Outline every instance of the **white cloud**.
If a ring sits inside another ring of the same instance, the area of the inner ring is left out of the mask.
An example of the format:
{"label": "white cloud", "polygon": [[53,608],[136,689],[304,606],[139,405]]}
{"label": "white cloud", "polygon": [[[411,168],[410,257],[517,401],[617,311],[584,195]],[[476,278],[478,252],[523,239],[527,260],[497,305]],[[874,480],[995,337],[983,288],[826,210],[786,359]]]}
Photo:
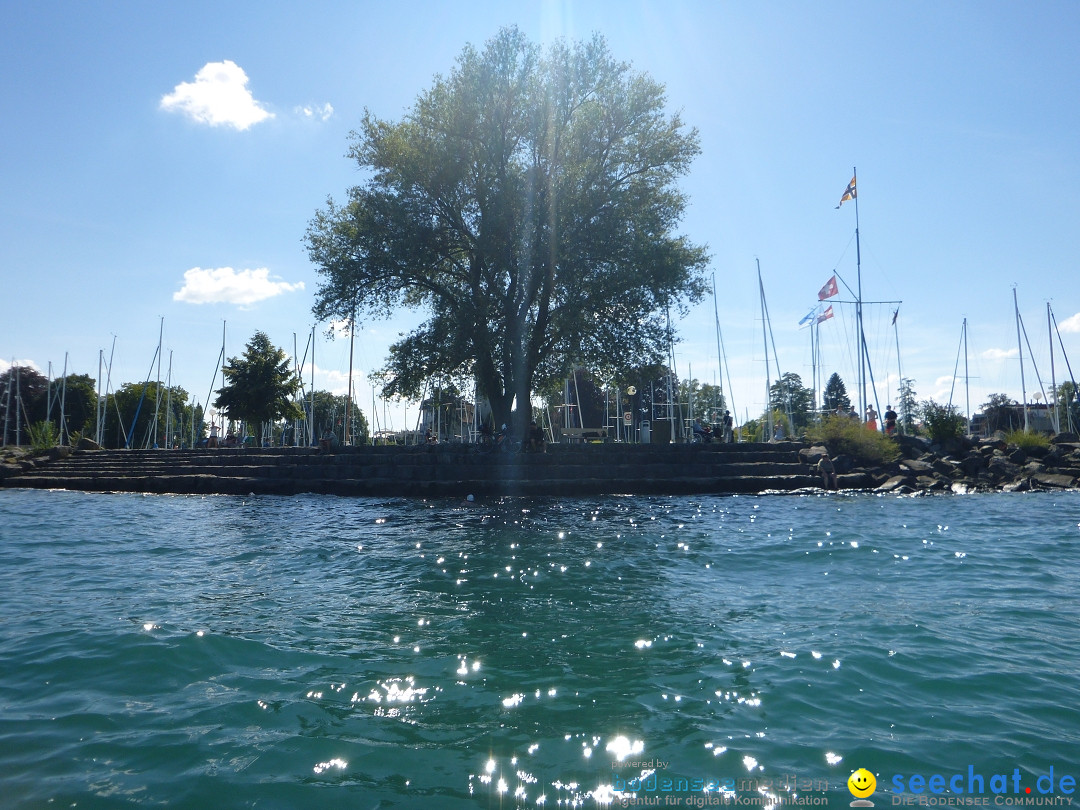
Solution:
{"label": "white cloud", "polygon": [[1015,358],[1019,356],[1019,350],[1016,348],[1005,350],[996,348],[992,348],[982,352],[981,357],[990,360],[1003,360]]}
{"label": "white cloud", "polygon": [[15,359],[13,363],[0,358],[0,374],[5,373],[14,366],[17,366],[21,368],[30,368],[40,373],[41,370],[35,362],[31,360],[25,360]]}
{"label": "white cloud", "polygon": [[1080,313],[1077,313],[1058,324],[1059,329],[1061,332],[1072,333],[1080,333]]}
{"label": "white cloud", "polygon": [[293,284],[278,280],[270,280],[268,268],[235,270],[230,267],[206,269],[196,267],[185,272],[183,288],[173,294],[173,300],[194,304],[217,303],[228,303],[246,306],[288,292],[305,289],[303,281]]}
{"label": "white cloud", "polygon": [[334,110],[331,104],[327,103],[320,106],[309,106],[307,105],[295,108],[296,113],[307,118],[316,118],[322,121],[326,121],[333,115]]}
{"label": "white cloud", "polygon": [[226,125],[242,131],[266,119],[275,117],[255,100],[247,86],[248,78],[243,69],[230,60],[220,62],[209,62],[196,75],[194,82],[184,82],[176,86],[173,92],[162,97],[160,105],[163,110],[180,112],[196,122],[215,126]]}

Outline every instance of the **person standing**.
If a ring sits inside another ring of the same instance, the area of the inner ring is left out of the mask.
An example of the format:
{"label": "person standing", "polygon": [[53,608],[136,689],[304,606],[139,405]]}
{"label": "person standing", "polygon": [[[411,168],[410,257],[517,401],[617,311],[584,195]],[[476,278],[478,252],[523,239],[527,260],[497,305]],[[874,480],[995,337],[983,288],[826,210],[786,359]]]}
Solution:
{"label": "person standing", "polygon": [[887,409],[884,415],[884,422],[885,432],[887,436],[894,436],[896,432],[896,423],[899,415],[893,410],[891,405],[887,405]]}
{"label": "person standing", "polygon": [[878,422],[877,424],[878,414],[871,404],[866,407],[866,425],[868,429],[876,432],[878,428]]}

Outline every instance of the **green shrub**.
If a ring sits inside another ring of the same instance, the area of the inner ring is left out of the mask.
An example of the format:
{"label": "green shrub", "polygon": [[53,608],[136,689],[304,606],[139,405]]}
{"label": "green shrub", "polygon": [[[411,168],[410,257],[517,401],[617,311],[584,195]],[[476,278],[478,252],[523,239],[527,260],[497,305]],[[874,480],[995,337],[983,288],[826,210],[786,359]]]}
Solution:
{"label": "green shrub", "polygon": [[50,421],[41,421],[28,426],[28,434],[31,446],[35,450],[44,450],[57,446],[58,440],[56,425]]}
{"label": "green shrub", "polygon": [[1048,449],[1050,444],[1048,437],[1042,434],[1021,430],[1014,430],[1006,434],[1005,440],[1008,444],[1015,445],[1021,449],[1028,451],[1035,448],[1044,449]]}
{"label": "green shrub", "polygon": [[877,431],[868,429],[861,421],[844,416],[826,416],[820,424],[809,426],[806,432],[809,439],[815,443],[824,444],[832,455],[844,454],[849,455],[865,463],[874,464],[885,463],[896,460],[899,456],[899,449],[892,439]]}
{"label": "green shrub", "polygon": [[960,438],[965,433],[966,419],[955,406],[939,404],[931,400],[923,403],[921,410],[924,428],[932,442],[943,443]]}

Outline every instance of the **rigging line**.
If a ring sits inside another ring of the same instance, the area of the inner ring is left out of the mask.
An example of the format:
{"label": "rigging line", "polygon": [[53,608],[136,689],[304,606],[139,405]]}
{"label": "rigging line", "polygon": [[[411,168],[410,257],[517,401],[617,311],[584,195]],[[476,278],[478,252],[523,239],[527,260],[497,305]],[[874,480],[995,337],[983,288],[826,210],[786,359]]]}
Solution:
{"label": "rigging line", "polygon": [[[1055,316],[1051,308],[1050,313],[1066,365],[1072,385],[1072,396],[1075,404],[1077,396],[1080,392],[1078,392],[1076,381],[1063,343]],[[1065,407],[1066,405],[1067,426],[1072,433],[1073,425],[1073,411],[1066,396]]]}
{"label": "rigging line", "polygon": [[1051,310],[1051,316],[1053,319],[1055,331],[1065,360],[1067,369],[1074,387],[1074,395],[1075,393],[1076,383],[1061,336],[1059,327],[1056,320],[1056,316]]}
{"label": "rigging line", "polygon": [[836,273],[835,269],[843,260],[849,251],[853,242],[856,240],[856,233],[853,231],[838,260],[834,264],[834,268],[832,272]]}
{"label": "rigging line", "polygon": [[966,319],[965,324],[962,328],[960,342],[958,345],[956,360],[954,366],[954,371],[952,378],[948,406],[951,407],[953,403],[953,397],[955,389],[955,383],[958,372],[960,356],[963,346],[964,333],[966,326]]}
{"label": "rigging line", "polygon": [[1025,342],[1027,344],[1032,365],[1039,383],[1040,391],[1044,400],[1049,404],[1046,394],[1044,385],[1039,371],[1035,362],[1034,356],[1022,317],[1018,314],[1019,323],[1022,330]]}
{"label": "rigging line", "polygon": [[131,445],[138,417],[142,406],[146,396],[146,390],[148,386],[150,378],[154,370],[154,365],[160,351],[160,341],[154,353],[154,357],[151,362],[147,377],[144,383],[141,394],[133,419],[130,431],[126,437],[125,444],[125,449],[131,449]]}

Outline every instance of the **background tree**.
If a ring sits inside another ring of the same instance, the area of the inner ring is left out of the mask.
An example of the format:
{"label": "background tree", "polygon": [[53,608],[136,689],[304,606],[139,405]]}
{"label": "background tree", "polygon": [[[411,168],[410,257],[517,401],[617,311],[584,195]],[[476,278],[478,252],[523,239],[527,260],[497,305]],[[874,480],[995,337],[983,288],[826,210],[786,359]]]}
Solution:
{"label": "background tree", "polygon": [[980,407],[986,421],[987,432],[992,433],[998,431],[1009,432],[1023,427],[1022,415],[1018,413],[1020,406],[1017,401],[1002,393],[994,393],[989,396],[988,401]]}
{"label": "background tree", "polygon": [[701,418],[702,422],[708,424],[717,424],[721,422],[723,411],[727,408],[725,397],[719,386],[706,383],[701,383],[696,379],[679,383],[679,401],[688,405],[692,403],[695,418]]}
{"label": "background tree", "polygon": [[[95,406],[97,402],[96,381],[87,374],[70,374],[52,381],[49,395],[52,401],[50,420],[59,427],[61,423],[61,408],[63,408],[63,432],[59,435],[62,443],[66,442],[72,433],[86,433],[92,430],[95,416]],[[44,419],[48,403],[40,403],[39,408]]]}
{"label": "background tree", "polygon": [[390,347],[385,394],[418,397],[431,376],[458,378],[464,391],[475,382],[491,405],[497,423],[510,421],[515,401],[519,430],[529,418],[532,391],[565,376],[584,358],[596,366],[617,369],[660,361],[670,342],[667,311],[701,298],[706,251],[675,232],[687,201],[675,183],[699,151],[697,131],[685,128],[678,115],[665,115],[664,87],[613,58],[601,36],[577,45],[557,41],[544,53],[514,28],[501,30],[481,51],[466,46],[450,76],[437,78],[401,122],[382,121],[367,112],[349,153],[372,179],[351,190],[344,206],[329,202],[310,224],[306,236],[309,255],[322,279],[313,309],[319,319],[387,316],[403,307],[425,312],[428,320]]}
{"label": "background tree", "polygon": [[[336,395],[324,390],[315,390],[314,395],[314,424],[316,442],[327,429],[334,433],[340,441],[344,441],[344,428],[348,403],[346,395]],[[350,432],[354,444],[367,444],[370,440],[370,427],[366,417],[354,401],[352,405],[352,428]],[[304,408],[310,407],[310,394],[305,399]],[[292,444],[291,438],[287,443]]]}
{"label": "background tree", "polygon": [[[162,386],[159,398],[156,382],[142,383],[124,383],[106,398],[103,435],[103,446],[110,448],[125,448],[130,436],[130,446],[137,449],[150,446],[154,436],[155,400],[158,402],[156,440],[161,447],[169,447],[174,439],[190,444],[192,407],[187,404],[188,392],[179,386],[169,388]],[[201,419],[201,409],[195,409],[194,418]],[[171,437],[166,432],[167,428],[171,428]],[[171,406],[171,415],[166,409]]]}
{"label": "background tree", "polygon": [[850,408],[851,402],[847,392],[845,384],[839,374],[834,372],[829,378],[826,384],[823,394],[823,408],[827,411],[836,412],[837,408],[842,408],[846,411]]}
{"label": "background tree", "polygon": [[965,417],[955,405],[943,405],[927,399],[920,407],[924,428],[928,436],[935,442],[944,443],[957,439],[964,434],[967,421]]}
{"label": "background tree", "polygon": [[900,397],[898,403],[898,413],[901,431],[904,435],[916,435],[916,419],[919,412],[919,408],[914,387],[914,381],[909,378],[902,378],[900,382]]}
{"label": "background tree", "polygon": [[783,373],[781,378],[770,386],[770,410],[786,416],[790,415],[791,429],[796,432],[801,431],[806,428],[813,400],[813,391],[803,385],[799,374],[791,372]]}
{"label": "background tree", "polygon": [[[4,409],[7,432],[4,438],[5,443],[14,444],[17,434],[21,443],[28,444],[29,440],[26,430],[28,426],[44,419],[44,409],[39,412],[38,403],[43,402],[48,390],[49,382],[47,377],[29,366],[19,366],[13,365],[0,374],[0,408]],[[16,428],[16,418],[18,414],[18,432]],[[16,392],[18,392],[18,404],[16,400]]]}
{"label": "background tree", "polygon": [[1060,421],[1060,430],[1064,432],[1076,432],[1080,427],[1080,401],[1078,401],[1078,392],[1076,384],[1071,381],[1065,381],[1051,391],[1051,400],[1054,405]]}
{"label": "background tree", "polygon": [[245,421],[255,426],[257,437],[262,435],[264,425],[278,419],[293,419],[301,417],[304,413],[291,397],[299,389],[299,382],[290,367],[289,358],[283,350],[272,345],[266,333],[257,331],[248,343],[242,357],[229,359],[222,371],[227,384],[218,391],[213,405],[220,409],[231,419]]}

